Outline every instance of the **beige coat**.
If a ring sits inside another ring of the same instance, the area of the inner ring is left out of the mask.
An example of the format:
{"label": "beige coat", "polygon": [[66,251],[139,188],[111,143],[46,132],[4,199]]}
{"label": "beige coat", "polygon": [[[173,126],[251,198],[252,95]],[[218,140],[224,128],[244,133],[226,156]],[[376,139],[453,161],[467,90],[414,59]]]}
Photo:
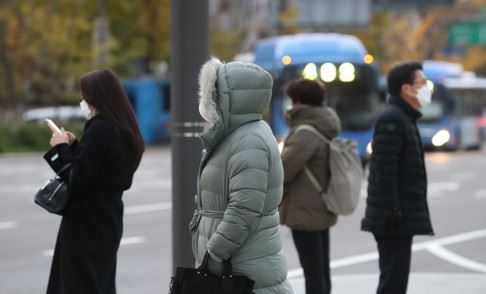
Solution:
{"label": "beige coat", "polygon": [[318,231],[327,229],[335,224],[337,220],[337,216],[326,209],[325,204],[318,192],[302,170],[307,166],[319,181],[324,190],[328,187],[329,170],[327,165],[329,158],[328,145],[311,132],[302,131],[294,132],[300,124],[310,124],[329,139],[335,138],[340,132],[340,121],[336,114],[330,107],[315,107],[307,105],[299,105],[290,110],[287,115],[288,123],[290,128],[289,135],[285,141],[282,153],[282,160],[284,168],[284,197],[279,208],[281,219],[281,223],[295,230],[312,231]]}

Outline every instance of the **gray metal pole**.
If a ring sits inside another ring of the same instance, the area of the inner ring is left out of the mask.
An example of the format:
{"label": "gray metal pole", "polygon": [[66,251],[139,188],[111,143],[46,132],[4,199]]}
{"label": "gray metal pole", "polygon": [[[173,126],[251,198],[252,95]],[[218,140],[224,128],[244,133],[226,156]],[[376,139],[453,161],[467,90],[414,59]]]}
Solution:
{"label": "gray metal pole", "polygon": [[208,0],[171,0],[171,112],[173,128],[172,139],[172,201],[173,205],[172,214],[172,235],[173,271],[177,265],[187,267],[195,265],[191,247],[191,237],[187,227],[195,208],[194,199],[199,162],[201,155],[201,144],[196,135],[202,131],[202,120],[198,112],[198,101],[197,97],[198,83],[198,75],[200,67],[209,57],[209,46],[208,41],[209,37],[208,26],[209,13]]}
{"label": "gray metal pole", "polygon": [[269,10],[269,30],[269,34],[272,38],[273,37],[278,35],[278,21],[279,23],[278,16],[278,5],[277,0],[270,0],[269,5],[270,5]]}
{"label": "gray metal pole", "polygon": [[109,51],[108,45],[109,31],[109,25],[108,20],[105,14],[105,0],[98,0],[98,14],[94,22],[94,29],[92,35],[92,41],[94,53],[93,64],[96,66],[106,65],[108,63]]}

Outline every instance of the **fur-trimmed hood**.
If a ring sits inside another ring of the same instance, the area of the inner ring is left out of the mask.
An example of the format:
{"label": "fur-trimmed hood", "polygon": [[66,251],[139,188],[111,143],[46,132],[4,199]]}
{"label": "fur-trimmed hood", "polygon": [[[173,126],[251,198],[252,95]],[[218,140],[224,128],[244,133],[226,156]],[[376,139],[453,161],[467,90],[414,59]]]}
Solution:
{"label": "fur-trimmed hood", "polygon": [[237,62],[223,63],[215,58],[211,58],[202,66],[199,77],[199,88],[200,110],[205,119],[211,122],[211,129],[206,132],[201,136],[205,145],[215,145],[223,138],[244,124],[252,121],[261,120],[263,111],[267,108],[270,102],[273,83],[271,75],[256,64]]}
{"label": "fur-trimmed hood", "polygon": [[218,68],[224,64],[218,59],[213,57],[202,66],[199,76],[199,111],[202,117],[211,124],[214,124],[218,120],[218,116],[216,104],[217,97],[216,90],[216,84]]}

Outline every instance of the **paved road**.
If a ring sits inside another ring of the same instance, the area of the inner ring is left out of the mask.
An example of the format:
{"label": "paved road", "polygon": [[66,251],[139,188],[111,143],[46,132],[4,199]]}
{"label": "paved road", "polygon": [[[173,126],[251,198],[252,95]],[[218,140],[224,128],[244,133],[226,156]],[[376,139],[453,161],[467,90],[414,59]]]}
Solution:
{"label": "paved road", "polygon": [[[483,175],[486,170],[486,151],[457,153],[432,153],[427,155],[431,212],[436,233],[435,237],[419,237],[415,239],[410,294],[461,293],[486,294],[486,182]],[[46,213],[32,202],[32,196],[36,190],[51,173],[40,158],[41,154],[0,157],[0,294],[32,294],[45,292],[52,253],[60,218]],[[150,149],[145,156],[132,188],[125,196],[126,215],[124,236],[119,254],[118,275],[118,292],[122,294],[137,293],[151,294],[166,293],[171,269],[171,189],[170,150],[166,148]],[[363,293],[373,293],[376,286],[377,267],[375,243],[370,234],[358,231],[364,207],[362,202],[356,213],[349,217],[342,217],[331,232],[334,293]],[[282,227],[282,238],[289,269],[289,277],[296,293],[303,293],[303,282],[298,260],[289,231]]]}

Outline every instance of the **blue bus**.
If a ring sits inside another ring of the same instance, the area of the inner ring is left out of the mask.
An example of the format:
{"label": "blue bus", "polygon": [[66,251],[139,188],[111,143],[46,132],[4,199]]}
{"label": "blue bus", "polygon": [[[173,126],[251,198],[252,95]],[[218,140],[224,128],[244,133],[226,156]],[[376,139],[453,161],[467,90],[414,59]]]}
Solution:
{"label": "blue bus", "polygon": [[432,102],[421,109],[423,117],[417,122],[420,132],[423,145],[427,149],[455,150],[460,149],[480,149],[482,142],[482,133],[480,128],[477,123],[482,114],[482,108],[480,104],[484,97],[484,84],[485,80],[466,74],[460,64],[441,61],[425,61],[423,65],[424,74],[428,80],[428,84],[433,91]]}
{"label": "blue bus", "polygon": [[168,79],[141,78],[141,79],[123,80],[123,86],[132,104],[138,123],[140,129],[145,142],[149,144],[164,142],[169,140],[170,136],[170,83]]}
{"label": "blue bus", "polygon": [[332,33],[311,33],[275,37],[261,40],[256,44],[254,62],[270,72],[274,79],[273,97],[267,118],[277,138],[281,139],[286,136],[288,129],[285,119],[285,113],[291,103],[284,90],[286,84],[295,78],[320,79],[326,86],[326,95],[327,105],[335,109],[341,120],[342,126],[341,137],[358,141],[358,152],[364,163],[369,159],[370,145],[374,124],[380,108],[377,65],[360,40],[356,36]]}

